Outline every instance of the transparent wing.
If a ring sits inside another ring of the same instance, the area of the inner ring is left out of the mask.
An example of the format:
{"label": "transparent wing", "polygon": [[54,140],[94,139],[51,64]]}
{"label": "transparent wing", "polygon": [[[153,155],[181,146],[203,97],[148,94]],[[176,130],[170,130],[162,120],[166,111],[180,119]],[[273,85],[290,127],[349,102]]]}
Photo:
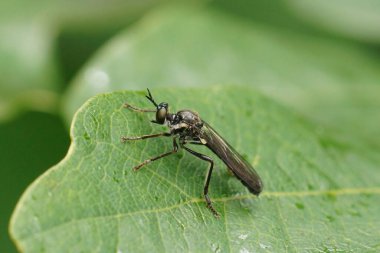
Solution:
{"label": "transparent wing", "polygon": [[201,137],[206,141],[206,146],[212,150],[228,167],[234,174],[249,190],[252,194],[258,195],[262,191],[263,185],[262,181],[258,174],[250,164],[231,146],[227,142],[207,123],[203,121],[204,124],[202,128],[203,132]]}

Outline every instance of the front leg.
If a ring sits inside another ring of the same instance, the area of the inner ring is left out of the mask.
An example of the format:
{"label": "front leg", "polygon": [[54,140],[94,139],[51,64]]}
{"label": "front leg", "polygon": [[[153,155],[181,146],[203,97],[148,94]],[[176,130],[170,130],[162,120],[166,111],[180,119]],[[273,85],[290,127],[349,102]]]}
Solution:
{"label": "front leg", "polygon": [[169,137],[173,135],[171,133],[163,132],[164,133],[160,133],[147,135],[132,137],[127,137],[123,136],[122,135],[121,140],[123,143],[130,140],[140,140],[150,138],[160,137],[162,136]]}
{"label": "front leg", "polygon": [[124,103],[124,108],[126,108],[139,112],[156,112],[156,110],[148,109],[146,109],[138,108],[127,103]]}
{"label": "front leg", "polygon": [[173,137],[173,150],[162,154],[152,158],[146,160],[140,164],[134,167],[133,170],[136,171],[140,169],[142,167],[154,161],[170,155],[176,153],[178,150],[178,146],[176,141],[176,137]]}

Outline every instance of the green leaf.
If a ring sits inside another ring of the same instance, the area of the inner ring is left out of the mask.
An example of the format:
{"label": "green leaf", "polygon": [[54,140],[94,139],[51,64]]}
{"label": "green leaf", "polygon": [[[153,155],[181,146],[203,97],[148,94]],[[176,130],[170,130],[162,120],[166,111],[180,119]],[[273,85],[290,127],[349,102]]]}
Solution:
{"label": "green leaf", "polygon": [[[91,33],[93,37],[104,35],[105,31],[120,29],[134,20],[146,10],[159,3],[159,1],[152,0],[136,1],[132,0],[126,1],[115,0],[107,1],[99,1],[95,4],[91,1],[79,1],[68,4],[66,0],[52,1],[38,0],[31,2],[20,3],[20,1],[2,0],[0,6],[0,121],[6,120],[27,108],[29,109],[47,112],[56,112],[59,98],[57,93],[61,90],[63,81],[58,69],[58,62],[57,49],[65,51],[57,41],[57,37],[68,31],[77,31],[77,33],[86,34]],[[76,50],[76,58],[83,53]],[[71,64],[75,60],[71,59]]]}
{"label": "green leaf", "polygon": [[[26,24],[32,20],[38,20],[50,27],[57,27],[78,30],[85,28],[84,30],[95,29],[103,29],[105,25],[107,27],[114,27],[129,21],[148,9],[164,1],[159,0],[128,0],[124,1],[120,0],[109,0],[111,1],[100,0],[95,3],[90,0],[79,1],[72,3],[62,0],[53,1],[39,0],[33,2],[28,2],[21,6],[19,2],[8,0],[1,1],[0,16],[0,21],[21,21]],[[96,24],[96,28],[92,27]]]}
{"label": "green leaf", "polygon": [[17,21],[0,23],[0,56],[0,121],[7,119],[15,115],[24,108],[31,108],[35,110],[52,112],[57,109],[57,92],[60,83],[55,66],[53,51],[53,40],[54,32],[40,22],[31,22],[25,23]]}
{"label": "green leaf", "polygon": [[[255,166],[264,181],[265,189],[259,198],[253,197],[242,184],[228,173],[224,164],[216,159],[216,169],[211,180],[210,195],[215,207],[221,214],[221,219],[215,219],[205,205],[202,195],[204,179],[208,164],[183,151],[150,164],[135,173],[131,169],[145,159],[158,155],[171,149],[171,139],[163,138],[121,143],[120,136],[135,136],[160,132],[166,128],[149,123],[153,116],[128,110],[122,107],[125,100],[136,106],[147,108],[153,106],[144,98],[145,92],[117,92],[97,96],[89,101],[77,112],[71,129],[72,145],[65,159],[34,182],[24,194],[17,206],[11,221],[11,233],[20,250],[27,252],[226,252],[305,252],[309,251],[368,252],[379,250],[379,226],[380,176],[377,172],[377,164],[364,159],[350,150],[345,150],[344,155],[350,157],[350,164],[341,158],[342,152],[337,148],[324,148],[328,138],[321,139],[317,134],[314,127],[288,110],[264,97],[254,90],[236,87],[216,87],[199,89],[151,89],[156,100],[169,102],[172,112],[186,107],[194,109]],[[197,147],[198,151],[214,156],[205,147]]]}
{"label": "green leaf", "polygon": [[328,30],[359,40],[379,44],[380,40],[380,36],[379,32],[380,28],[380,5],[379,1],[373,0],[356,1],[338,0],[321,1],[303,0],[287,0],[288,7],[296,14],[303,19],[313,24]]}
{"label": "green leaf", "polygon": [[291,107],[311,119],[317,124],[329,127],[329,131],[345,141],[352,139],[352,143],[364,142],[364,146],[372,145],[380,148],[380,135],[377,134],[380,118],[372,115],[379,114],[380,102],[377,95],[380,91],[378,83],[380,79],[380,64],[367,51],[343,41],[308,36],[243,20],[212,9],[201,9],[173,7],[156,11],[146,16],[138,26],[122,33],[105,46],[81,72],[71,85],[64,106],[67,122],[71,122],[72,116],[82,103],[90,97],[99,93],[125,89],[138,89],[165,85],[188,86],[203,86],[213,84],[242,84],[255,87],[267,95]]}

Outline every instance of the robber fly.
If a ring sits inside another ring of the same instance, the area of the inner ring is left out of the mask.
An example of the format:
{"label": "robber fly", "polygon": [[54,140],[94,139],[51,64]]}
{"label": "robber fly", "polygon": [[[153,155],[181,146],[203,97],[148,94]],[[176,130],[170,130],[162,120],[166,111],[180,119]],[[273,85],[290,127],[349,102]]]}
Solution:
{"label": "robber fly", "polygon": [[153,98],[148,88],[148,95],[145,97],[156,107],[154,110],[137,108],[127,103],[124,104],[124,107],[139,112],[156,112],[156,118],[150,122],[162,125],[167,125],[170,131],[166,132],[136,137],[121,137],[122,142],[135,140],[139,140],[164,136],[173,138],[173,150],[168,152],[146,160],[133,169],[137,170],[149,163],[177,152],[178,148],[177,139],[179,143],[179,146],[191,154],[209,163],[210,165],[204,186],[204,195],[207,206],[216,217],[220,217],[218,213],[214,208],[208,194],[208,189],[214,165],[214,161],[209,157],[193,150],[186,146],[187,144],[204,145],[214,152],[227,166],[230,170],[248,189],[253,194],[258,195],[262,190],[263,184],[259,176],[252,166],[232,147],[207,123],[200,118],[197,112],[189,110],[181,110],[174,114],[169,112],[169,108],[168,103],[163,102],[158,105]]}

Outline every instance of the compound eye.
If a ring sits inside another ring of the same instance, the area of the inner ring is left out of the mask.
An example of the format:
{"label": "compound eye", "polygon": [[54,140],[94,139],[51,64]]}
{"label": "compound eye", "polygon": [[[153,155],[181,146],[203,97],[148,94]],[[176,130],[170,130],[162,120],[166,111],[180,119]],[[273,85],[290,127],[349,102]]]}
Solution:
{"label": "compound eye", "polygon": [[157,110],[156,115],[156,121],[161,124],[164,124],[166,118],[167,112],[166,108],[159,108],[161,109]]}

